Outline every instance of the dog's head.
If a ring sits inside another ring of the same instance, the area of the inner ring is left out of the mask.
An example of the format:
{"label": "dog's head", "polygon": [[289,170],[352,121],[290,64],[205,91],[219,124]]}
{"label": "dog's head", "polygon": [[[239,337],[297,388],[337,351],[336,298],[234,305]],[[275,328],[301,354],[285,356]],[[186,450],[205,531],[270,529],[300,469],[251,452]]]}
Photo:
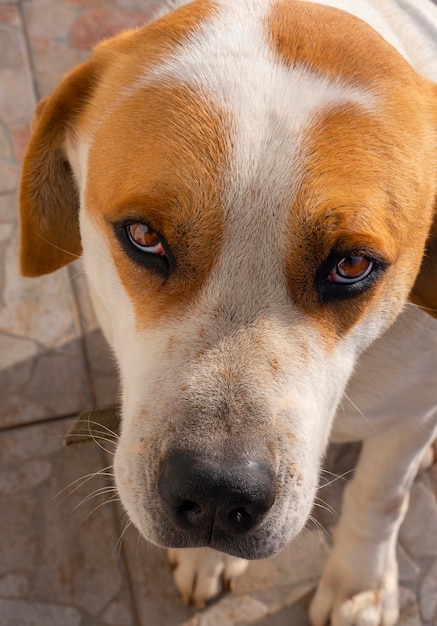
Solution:
{"label": "dog's head", "polygon": [[102,323],[119,362],[123,394],[123,424],[115,461],[116,480],[125,508],[141,532],[154,543],[176,547],[205,545],[250,559],[273,554],[301,529],[312,506],[321,462],[335,411],[360,353],[387,329],[409,299],[436,314],[436,241],[433,223],[437,189],[437,87],[419,76],[391,46],[361,21],[340,11],[307,3],[228,2],[197,1],[137,31],[126,33],[99,46],[90,61],[73,71],[39,107],[23,173],[21,197],[22,273],[34,276],[58,269],[83,251],[85,267]]}

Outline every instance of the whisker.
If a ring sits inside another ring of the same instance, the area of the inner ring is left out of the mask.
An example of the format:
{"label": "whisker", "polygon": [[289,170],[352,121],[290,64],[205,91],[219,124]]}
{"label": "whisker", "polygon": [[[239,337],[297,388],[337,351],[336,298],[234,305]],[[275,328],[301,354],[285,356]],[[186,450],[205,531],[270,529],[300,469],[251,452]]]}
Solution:
{"label": "whisker", "polygon": [[137,540],[136,555],[138,559],[139,553],[139,543],[142,537],[139,531],[137,530]]}
{"label": "whisker", "polygon": [[344,396],[357,411],[363,418],[376,434],[379,434],[379,430],[376,427],[374,423],[365,416],[365,415],[351,399],[345,392]]}
{"label": "whisker", "polygon": [[107,433],[111,435],[114,439],[119,440],[120,438],[119,434],[114,431],[105,425],[99,422],[93,420],[87,419],[86,421],[88,425],[94,425],[96,426],[100,429],[107,431]]}
{"label": "whisker", "polygon": [[80,255],[78,255],[59,246],[55,244],[51,241],[44,237],[41,233],[34,231],[34,233],[38,236],[44,241],[54,248],[78,259],[80,258]]}
{"label": "whisker", "polygon": [[56,499],[64,492],[71,487],[77,483],[80,483],[70,491],[61,501],[62,502],[71,495],[78,489],[83,485],[94,477],[101,476],[114,476],[113,472],[106,471],[110,469],[114,466],[110,465],[100,470],[83,476],[82,476],[72,481],[68,485],[52,496],[52,499]]}
{"label": "whisker", "polygon": [[336,473],[331,471],[324,468],[323,467],[320,471],[321,474],[328,474],[332,476],[336,477],[340,476]]}
{"label": "whisker", "polygon": [[319,490],[323,489],[331,485],[337,481],[343,479],[349,474],[353,473],[354,472],[356,468],[351,468],[353,469],[348,470],[343,473],[339,475],[337,475],[333,474],[334,478],[328,482],[322,485],[319,485]]}
{"label": "whisker", "polygon": [[96,511],[101,507],[107,504],[114,502],[119,502],[121,498],[117,497],[116,498],[112,498],[101,503],[94,508],[83,518],[79,524],[80,527],[95,511]]}
{"label": "whisker", "polygon": [[[313,523],[316,527],[318,529],[324,533],[322,534],[328,534],[327,531],[319,521],[314,516],[310,515],[309,514],[308,520]],[[310,532],[308,528],[307,530],[309,532]]]}
{"label": "whisker", "polygon": [[[117,442],[112,439],[105,436],[94,433],[92,436],[90,433],[90,439],[93,439],[94,442],[97,443],[96,438],[100,441],[104,441],[115,446]],[[82,433],[68,433],[68,439],[76,437],[84,439],[88,435],[84,432]],[[111,455],[116,454],[111,451],[107,450],[98,444],[100,447]],[[57,435],[57,437],[64,439],[66,435]]]}
{"label": "whisker", "polygon": [[132,523],[130,519],[128,519],[125,526],[116,543],[111,555],[111,559],[115,557],[117,552],[117,548],[120,548],[118,553],[119,557],[121,555],[121,551],[123,538],[126,532],[131,525]]}
{"label": "whisker", "polygon": [[421,305],[408,301],[406,302],[406,306],[414,307],[424,311],[427,312],[437,312],[437,310],[434,308],[428,307]]}
{"label": "whisker", "polygon": [[79,276],[82,274],[85,274],[85,270],[83,268],[81,269],[80,269],[74,274],[70,276],[69,277],[69,281],[72,282]]}
{"label": "whisker", "polygon": [[[314,506],[321,509],[325,510],[336,517],[336,519],[339,519],[340,517],[339,513],[330,505],[324,501],[317,498],[316,498],[314,502]],[[316,501],[320,500],[320,502]]]}
{"label": "whisker", "polygon": [[356,469],[357,468],[352,468],[339,475],[335,474],[336,473],[328,472],[334,476],[335,477],[331,480],[322,476],[319,476],[319,480],[322,480],[327,481],[323,484],[319,483],[311,486],[314,487],[319,491],[324,488],[328,487],[334,483],[339,480],[347,480],[345,477],[349,474],[353,473]]}
{"label": "whisker", "polygon": [[71,512],[73,512],[78,508],[84,504],[92,499],[101,495],[104,495],[108,493],[116,493],[118,489],[114,486],[109,486],[109,485],[97,489],[90,494],[84,497],[79,503],[75,505]]}
{"label": "whisker", "polygon": [[[88,419],[88,430],[91,437],[96,444],[104,451],[108,454],[112,456],[115,456],[115,452],[108,450],[102,445],[98,442],[98,439],[100,439],[108,441],[108,439],[103,437],[95,436],[94,435],[91,429],[91,423]],[[112,444],[115,442],[111,441],[109,442]]]}
{"label": "whisker", "polygon": [[[346,412],[346,408],[345,410],[343,399],[341,399],[339,404],[339,408],[338,409],[342,408],[341,409],[344,416]],[[337,410],[337,414],[339,411],[340,410]]]}

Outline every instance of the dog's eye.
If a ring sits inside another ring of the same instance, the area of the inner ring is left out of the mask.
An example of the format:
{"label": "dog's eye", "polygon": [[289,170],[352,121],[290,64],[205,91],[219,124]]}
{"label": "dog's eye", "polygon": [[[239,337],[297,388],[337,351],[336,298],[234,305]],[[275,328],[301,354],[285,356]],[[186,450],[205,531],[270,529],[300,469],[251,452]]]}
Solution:
{"label": "dog's eye", "polygon": [[368,255],[363,252],[353,251],[341,253],[334,249],[318,270],[315,277],[315,284],[321,303],[326,303],[330,301],[341,301],[358,296],[372,287],[388,269],[389,264],[381,255],[376,252]]}
{"label": "dog's eye", "polygon": [[176,268],[176,261],[171,249],[165,237],[143,221],[134,218],[113,223],[114,233],[126,255],[137,265],[160,275],[167,279]]}
{"label": "dog's eye", "polygon": [[365,256],[357,254],[352,254],[341,259],[329,273],[328,280],[331,283],[351,284],[356,283],[366,278],[371,272],[374,265],[372,261]]}
{"label": "dog's eye", "polygon": [[165,250],[158,234],[146,224],[138,222],[138,223],[129,224],[126,228],[128,236],[132,244],[141,250],[155,255],[165,256]]}

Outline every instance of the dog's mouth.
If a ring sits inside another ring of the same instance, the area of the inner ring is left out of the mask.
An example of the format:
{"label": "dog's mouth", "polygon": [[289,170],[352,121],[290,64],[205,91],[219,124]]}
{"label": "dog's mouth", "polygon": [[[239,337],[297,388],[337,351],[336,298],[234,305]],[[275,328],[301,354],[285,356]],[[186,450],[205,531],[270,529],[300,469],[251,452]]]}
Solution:
{"label": "dog's mouth", "polygon": [[[134,523],[146,539],[164,548],[186,548],[209,547],[221,552],[249,560],[267,558],[276,554],[301,531],[310,511],[314,494],[308,486],[302,489],[301,476],[293,476],[288,472],[282,472],[267,456],[217,457],[198,454],[193,455],[185,451],[173,450],[161,463],[152,496],[143,499],[141,507],[125,505]],[[126,495],[123,485],[118,484],[123,502]],[[318,482],[311,477],[311,484]]]}
{"label": "dog's mouth", "polygon": [[217,551],[248,560],[252,560],[269,558],[275,555],[288,543],[289,539],[282,537],[280,538],[267,531],[251,533],[245,536],[231,536],[227,534],[219,529],[212,529],[208,531],[193,532],[195,531],[180,533],[179,531],[166,529],[165,533],[161,535],[155,543],[164,548],[176,548],[209,547]]}
{"label": "dog's mouth", "polygon": [[[285,547],[301,530],[305,522],[305,517],[301,523],[296,519],[289,519],[287,525],[279,526],[269,520],[257,529],[241,535],[231,535],[214,524],[207,528],[185,531],[173,528],[163,523],[157,533],[152,539],[153,543],[164,548],[186,548],[209,547],[217,551],[248,560],[255,560],[273,557]],[[150,537],[145,537],[150,540]]]}
{"label": "dog's mouth", "polygon": [[[160,520],[160,524],[154,524],[151,533],[149,528],[145,534],[146,538],[162,548],[188,548],[209,547],[220,552],[248,560],[252,560],[268,558],[275,556],[293,539],[299,534],[305,524],[311,508],[311,501],[298,509],[294,507],[284,507],[275,502],[272,509],[258,519],[258,523],[254,527],[251,520],[248,525],[250,529],[246,530],[245,510],[234,510],[235,521],[231,522],[231,527],[218,521],[219,515],[202,523],[202,525],[184,529],[175,526],[173,521],[166,516]],[[235,523],[242,525],[237,532],[234,527]]]}

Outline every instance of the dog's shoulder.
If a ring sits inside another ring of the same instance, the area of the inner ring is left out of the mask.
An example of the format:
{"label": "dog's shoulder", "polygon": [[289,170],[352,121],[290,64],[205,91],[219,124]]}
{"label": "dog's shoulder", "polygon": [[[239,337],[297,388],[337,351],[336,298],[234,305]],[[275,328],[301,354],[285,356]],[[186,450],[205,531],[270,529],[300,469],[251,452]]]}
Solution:
{"label": "dog's shoulder", "polygon": [[332,437],[333,441],[345,441],[368,437],[377,434],[393,423],[399,423],[400,429],[405,421],[420,421],[425,419],[435,406],[437,391],[437,320],[427,314],[412,304],[407,304],[405,310],[383,336],[376,341],[367,351],[363,353],[348,386],[346,394],[338,413]]}

